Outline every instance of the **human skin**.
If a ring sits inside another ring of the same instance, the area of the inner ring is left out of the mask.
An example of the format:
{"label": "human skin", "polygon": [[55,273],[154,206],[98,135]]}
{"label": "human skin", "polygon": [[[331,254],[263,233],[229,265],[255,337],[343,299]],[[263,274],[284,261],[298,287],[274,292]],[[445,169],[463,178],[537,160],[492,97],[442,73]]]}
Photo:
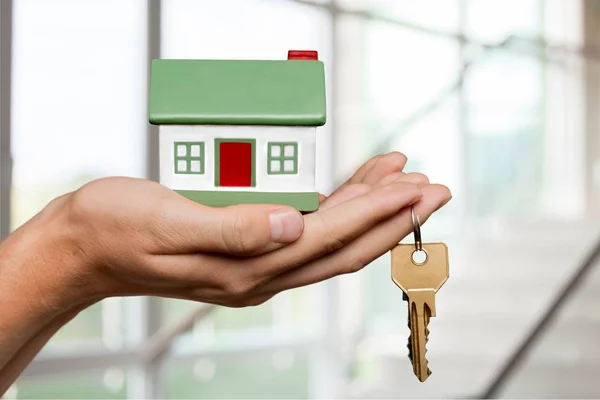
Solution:
{"label": "human skin", "polygon": [[4,393],[50,338],[81,311],[102,299],[110,297],[147,295],[185,299],[231,307],[246,307],[263,303],[282,291],[319,282],[338,275],[356,272],[388,251],[412,231],[410,208],[414,208],[423,223],[452,197],[447,187],[430,183],[425,175],[417,173],[402,173],[407,157],[396,152],[372,158],[329,197],[322,196],[319,211],[304,216],[292,208],[273,205],[240,205],[222,208],[210,208],[195,203],[154,182],[131,178],[106,178],[91,182],[78,190],[55,199],[37,215],[0,243],[0,393]]}

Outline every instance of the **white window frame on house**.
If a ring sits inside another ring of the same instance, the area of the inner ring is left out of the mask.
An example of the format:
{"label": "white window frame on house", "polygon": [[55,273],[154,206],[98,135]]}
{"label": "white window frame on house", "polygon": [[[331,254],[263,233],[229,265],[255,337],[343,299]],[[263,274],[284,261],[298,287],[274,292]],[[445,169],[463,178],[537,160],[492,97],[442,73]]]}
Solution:
{"label": "white window frame on house", "polygon": [[[180,352],[171,349],[165,356],[148,362],[140,361],[139,350],[144,342],[158,331],[163,322],[160,299],[144,297],[126,300],[127,345],[124,350],[111,351],[90,351],[70,354],[49,355],[43,354],[37,357],[23,374],[29,377],[107,368],[117,366],[128,369],[128,398],[165,398],[163,369],[164,359],[184,359],[209,355],[217,361],[249,355],[268,354],[277,349],[292,350],[312,354],[314,362],[311,366],[310,396],[314,398],[344,397],[344,390],[350,383],[347,374],[347,359],[351,359],[353,355],[341,355],[342,339],[351,335],[342,332],[339,300],[343,290],[338,280],[331,280],[321,285],[322,302],[318,308],[321,325],[320,335],[313,341],[282,341],[266,346],[247,343],[240,349],[228,349],[216,351]],[[10,150],[10,105],[12,0],[0,0],[0,142],[0,240],[10,232],[11,155]],[[330,13],[333,26],[331,40],[334,55],[331,66],[332,92],[329,108],[338,111],[337,102],[347,96],[355,96],[359,88],[353,88],[345,79],[349,69],[360,69],[360,59],[353,61],[353,57],[360,57],[360,51],[343,52],[341,44],[353,42],[355,36],[341,37],[339,28],[345,12],[336,6],[336,0],[328,2],[303,0],[288,0],[323,9]],[[331,114],[333,161],[333,178],[328,187],[339,181],[366,156],[360,148],[352,147],[352,143],[361,143],[357,140],[362,131],[355,126],[348,126],[338,112]],[[150,70],[150,60],[161,56],[161,0],[147,0],[147,75]],[[158,182],[158,132],[156,126],[147,124],[147,160],[146,177]],[[466,182],[468,165],[461,166],[462,179]],[[460,132],[462,142],[466,142],[466,130],[462,125]],[[571,172],[564,171],[565,176],[574,176]],[[461,107],[461,117],[467,111]],[[467,198],[468,186],[463,192]],[[463,213],[467,206],[466,201],[463,206]],[[557,149],[547,149],[551,153]],[[568,157],[578,157],[576,153]],[[355,47],[346,45],[350,50]],[[345,21],[346,25],[353,22]]]}

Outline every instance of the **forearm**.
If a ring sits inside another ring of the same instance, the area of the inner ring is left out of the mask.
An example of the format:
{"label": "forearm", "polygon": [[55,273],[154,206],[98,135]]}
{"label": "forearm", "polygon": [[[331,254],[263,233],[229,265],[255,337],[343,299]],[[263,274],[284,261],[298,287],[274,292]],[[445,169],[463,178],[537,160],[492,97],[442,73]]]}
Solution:
{"label": "forearm", "polygon": [[66,324],[79,314],[86,306],[82,306],[77,309],[65,313],[53,319],[49,324],[45,326],[35,335],[28,340],[10,359],[0,371],[0,396],[2,396],[30,363],[51,338]]}
{"label": "forearm", "polygon": [[9,379],[7,369],[11,364],[14,371],[17,364],[30,361],[52,335],[71,318],[67,317],[95,301],[93,292],[85,285],[83,262],[68,231],[68,225],[61,220],[61,214],[56,212],[57,205],[53,203],[0,244],[0,376],[3,387]]}

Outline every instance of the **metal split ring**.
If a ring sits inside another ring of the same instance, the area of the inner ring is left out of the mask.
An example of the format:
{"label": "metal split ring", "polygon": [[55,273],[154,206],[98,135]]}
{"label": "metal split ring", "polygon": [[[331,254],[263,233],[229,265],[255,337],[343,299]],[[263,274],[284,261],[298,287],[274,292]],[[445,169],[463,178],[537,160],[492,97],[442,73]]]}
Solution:
{"label": "metal split ring", "polygon": [[413,227],[413,231],[415,242],[415,247],[416,251],[422,251],[422,247],[421,232],[420,228],[421,226],[419,217],[415,213],[414,211],[414,207],[411,207],[411,212]]}

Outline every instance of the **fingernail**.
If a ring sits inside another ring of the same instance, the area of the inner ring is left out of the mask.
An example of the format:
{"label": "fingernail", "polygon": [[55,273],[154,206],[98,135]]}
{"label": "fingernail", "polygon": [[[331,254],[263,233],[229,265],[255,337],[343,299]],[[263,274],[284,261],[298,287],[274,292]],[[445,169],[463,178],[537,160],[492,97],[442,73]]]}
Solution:
{"label": "fingernail", "polygon": [[281,210],[271,213],[269,217],[271,230],[271,240],[276,243],[287,243],[292,242],[300,236],[303,230],[303,218],[301,214],[296,211]]}

